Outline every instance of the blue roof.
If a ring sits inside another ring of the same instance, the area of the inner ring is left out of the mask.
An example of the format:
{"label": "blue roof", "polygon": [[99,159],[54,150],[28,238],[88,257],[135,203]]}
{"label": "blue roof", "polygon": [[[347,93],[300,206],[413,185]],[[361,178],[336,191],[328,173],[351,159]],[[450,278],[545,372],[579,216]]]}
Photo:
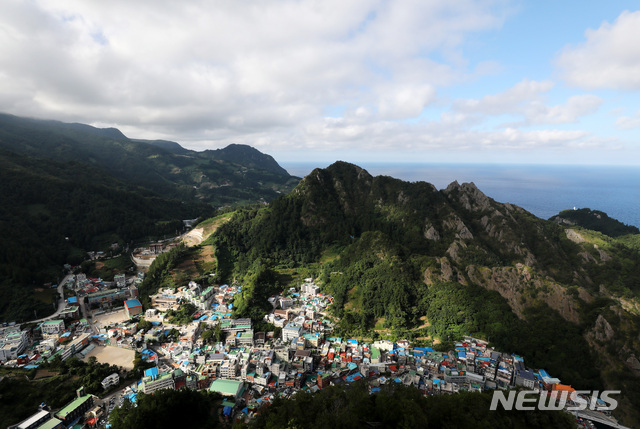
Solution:
{"label": "blue roof", "polygon": [[414,350],[418,350],[424,352],[433,352],[434,350],[430,347],[414,347]]}
{"label": "blue roof", "polygon": [[77,297],[73,296],[74,297],[69,297],[68,300],[69,303],[77,303],[78,301],[77,302]]}
{"label": "blue roof", "polygon": [[146,370],[145,371],[145,376],[157,377],[158,375],[158,369],[157,367],[153,367]]}
{"label": "blue roof", "polygon": [[142,305],[139,300],[135,299],[133,299],[125,301],[125,306],[128,308],[139,307],[143,306]]}

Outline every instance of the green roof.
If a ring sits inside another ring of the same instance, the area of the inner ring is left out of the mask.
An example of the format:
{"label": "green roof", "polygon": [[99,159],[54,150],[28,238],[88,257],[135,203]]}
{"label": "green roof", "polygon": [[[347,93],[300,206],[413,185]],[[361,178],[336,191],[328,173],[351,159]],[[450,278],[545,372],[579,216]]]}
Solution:
{"label": "green roof", "polygon": [[88,394],[81,397],[77,398],[62,409],[55,414],[65,419],[68,415],[74,411],[93,396]]}
{"label": "green roof", "polygon": [[56,427],[61,423],[62,423],[60,419],[54,418],[52,418],[47,421],[41,425],[36,428],[39,429],[52,429]]}
{"label": "green roof", "polygon": [[373,347],[371,349],[371,358],[374,359],[379,359],[381,355],[379,348]]}
{"label": "green roof", "polygon": [[236,395],[243,383],[244,382],[226,379],[215,379],[211,384],[209,390],[213,392],[217,392],[228,395]]}

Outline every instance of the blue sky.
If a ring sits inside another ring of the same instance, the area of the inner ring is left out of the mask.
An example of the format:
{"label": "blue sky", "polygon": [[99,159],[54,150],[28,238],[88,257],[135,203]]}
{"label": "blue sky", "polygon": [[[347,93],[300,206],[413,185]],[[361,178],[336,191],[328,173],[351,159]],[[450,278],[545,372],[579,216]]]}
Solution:
{"label": "blue sky", "polygon": [[231,143],[249,144],[283,162],[413,162],[518,163],[639,165],[640,156],[640,12],[635,1],[555,1],[461,0],[454,2],[407,0],[298,1],[292,0],[175,2],[168,0],[91,2],[83,1],[5,0],[0,5],[0,111],[20,115],[117,127],[131,138],[168,139],[197,150],[223,147]]}

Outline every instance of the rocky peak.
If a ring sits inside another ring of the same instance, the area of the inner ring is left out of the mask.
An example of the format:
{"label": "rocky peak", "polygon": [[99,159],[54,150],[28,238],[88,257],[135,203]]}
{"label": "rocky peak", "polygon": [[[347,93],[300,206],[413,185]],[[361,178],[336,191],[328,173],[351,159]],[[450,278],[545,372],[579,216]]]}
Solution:
{"label": "rocky peak", "polygon": [[461,185],[456,181],[454,181],[446,188],[444,192],[447,197],[452,200],[457,197],[458,202],[467,210],[472,211],[483,211],[491,209],[491,199],[481,192],[473,182],[465,183]]}

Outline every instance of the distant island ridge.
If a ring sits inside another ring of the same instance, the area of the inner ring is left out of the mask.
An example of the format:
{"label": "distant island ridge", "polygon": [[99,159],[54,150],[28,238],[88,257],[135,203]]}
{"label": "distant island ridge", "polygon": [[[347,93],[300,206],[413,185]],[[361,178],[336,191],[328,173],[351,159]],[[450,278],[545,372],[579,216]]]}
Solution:
{"label": "distant island ridge", "polygon": [[[637,207],[640,200],[640,167],[632,166],[542,165],[486,164],[420,163],[369,163],[363,162],[358,164],[374,175],[387,175],[407,181],[424,181],[432,184],[439,189],[445,189],[450,182],[473,182],[483,193],[497,201],[513,203],[529,211],[540,218],[547,219],[563,210],[574,208],[588,208],[602,211],[626,224],[640,227],[640,212]],[[327,167],[321,163],[299,162],[279,162],[293,176],[303,177],[317,167]]]}

